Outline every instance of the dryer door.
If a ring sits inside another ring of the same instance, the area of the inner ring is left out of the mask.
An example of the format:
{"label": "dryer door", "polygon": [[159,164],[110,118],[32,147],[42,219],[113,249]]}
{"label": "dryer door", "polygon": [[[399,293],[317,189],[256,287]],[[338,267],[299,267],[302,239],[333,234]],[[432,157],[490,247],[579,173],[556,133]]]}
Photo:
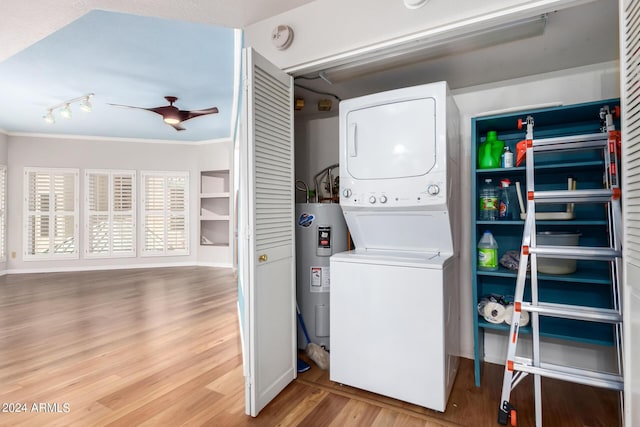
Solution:
{"label": "dryer door", "polygon": [[435,115],[436,107],[434,98],[429,97],[379,104],[347,112],[347,151],[346,155],[348,172],[354,179],[386,179],[422,176],[428,173],[436,164],[436,132]]}

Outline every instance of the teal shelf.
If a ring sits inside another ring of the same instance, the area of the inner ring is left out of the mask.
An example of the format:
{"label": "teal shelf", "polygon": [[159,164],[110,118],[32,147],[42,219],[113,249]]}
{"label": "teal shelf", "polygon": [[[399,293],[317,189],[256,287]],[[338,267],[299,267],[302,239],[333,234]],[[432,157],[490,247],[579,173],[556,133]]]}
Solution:
{"label": "teal shelf", "polygon": [[[541,318],[540,319],[540,337],[572,341],[604,346],[612,346],[614,342],[613,326],[607,325],[594,324],[590,322],[579,321],[564,319]],[[497,324],[491,323],[478,316],[478,326],[483,329],[493,330],[508,333],[511,327],[505,323]],[[532,330],[530,324],[520,328],[520,333],[531,334]]]}
{"label": "teal shelf", "polygon": [[[593,262],[584,262],[579,264],[575,273],[563,275],[557,275],[538,273],[538,280],[584,283],[609,285],[611,282],[608,269],[606,263],[602,262],[597,263]],[[518,272],[501,267],[496,271],[489,271],[477,270],[477,276],[511,277],[515,280]],[[530,274],[528,274],[526,279],[530,279]]]}
{"label": "teal shelf", "polygon": [[[596,226],[607,225],[607,221],[603,220],[540,220],[535,223],[539,226],[548,225],[571,226],[587,225],[592,226],[590,225]],[[476,221],[476,225],[491,226],[504,226],[509,225],[524,226],[524,220],[499,220],[495,221]]]}
{"label": "teal shelf", "polygon": [[[559,169],[574,169],[578,170],[583,169],[591,169],[595,167],[602,167],[604,163],[602,160],[588,160],[590,161],[566,162],[549,163],[536,164],[536,171],[543,170],[550,170],[555,172]],[[476,170],[476,174],[481,175],[494,175],[498,174],[502,175],[509,174],[515,174],[517,173],[522,174],[527,170],[523,165],[518,167],[506,168],[500,168],[480,169]]]}

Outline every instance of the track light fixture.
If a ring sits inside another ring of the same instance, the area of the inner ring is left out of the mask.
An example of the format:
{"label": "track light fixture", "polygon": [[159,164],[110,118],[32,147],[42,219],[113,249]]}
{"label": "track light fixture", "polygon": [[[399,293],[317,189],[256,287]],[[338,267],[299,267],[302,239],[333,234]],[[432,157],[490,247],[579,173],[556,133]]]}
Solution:
{"label": "track light fixture", "polygon": [[42,117],[47,123],[54,124],[55,122],[54,111],[59,109],[60,116],[66,119],[71,119],[72,117],[71,105],[76,102],[80,102],[80,109],[86,112],[92,112],[92,106],[90,102],[90,98],[96,94],[93,93],[89,93],[80,97],[74,98],[63,102],[47,109],[47,113]]}

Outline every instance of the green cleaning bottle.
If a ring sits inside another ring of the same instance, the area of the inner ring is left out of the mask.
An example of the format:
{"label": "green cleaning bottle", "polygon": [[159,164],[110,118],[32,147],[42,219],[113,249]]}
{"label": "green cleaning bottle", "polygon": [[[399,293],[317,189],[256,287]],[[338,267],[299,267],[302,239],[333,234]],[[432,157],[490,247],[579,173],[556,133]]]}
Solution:
{"label": "green cleaning bottle", "polygon": [[499,269],[498,250],[498,244],[491,232],[487,230],[484,233],[477,246],[478,256],[477,266],[478,270],[495,271]]}
{"label": "green cleaning bottle", "polygon": [[504,148],[504,141],[497,139],[497,131],[488,131],[485,141],[478,146],[478,169],[500,168],[501,164],[501,158]]}

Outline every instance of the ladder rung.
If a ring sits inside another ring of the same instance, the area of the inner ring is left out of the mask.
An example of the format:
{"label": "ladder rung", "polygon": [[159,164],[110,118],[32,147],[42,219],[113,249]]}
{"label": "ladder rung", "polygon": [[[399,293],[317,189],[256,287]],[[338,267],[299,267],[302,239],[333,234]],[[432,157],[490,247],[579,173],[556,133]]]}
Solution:
{"label": "ladder rung", "polygon": [[532,147],[534,151],[546,151],[569,150],[593,149],[606,147],[608,143],[608,134],[604,133],[600,133],[596,134],[591,134],[562,137],[541,139],[534,139],[532,142]]}
{"label": "ladder rung", "polygon": [[565,259],[588,260],[612,261],[621,256],[621,251],[607,247],[595,247],[573,246],[538,246],[534,247],[529,247],[529,253],[538,255],[542,258],[556,258]]}
{"label": "ladder rung", "polygon": [[611,189],[587,189],[583,190],[570,190],[542,191],[534,191],[534,202],[539,203],[607,203],[611,201],[614,193]]}
{"label": "ladder rung", "polygon": [[539,367],[533,366],[530,359],[517,357],[513,364],[513,370],[555,379],[614,390],[623,391],[623,379],[621,375],[587,370],[546,363],[540,363]]}
{"label": "ladder rung", "polygon": [[618,323],[622,322],[622,315],[617,310],[591,307],[550,303],[540,303],[533,305],[528,302],[522,302],[521,307],[522,311],[535,312],[546,316],[589,321],[607,323]]}

